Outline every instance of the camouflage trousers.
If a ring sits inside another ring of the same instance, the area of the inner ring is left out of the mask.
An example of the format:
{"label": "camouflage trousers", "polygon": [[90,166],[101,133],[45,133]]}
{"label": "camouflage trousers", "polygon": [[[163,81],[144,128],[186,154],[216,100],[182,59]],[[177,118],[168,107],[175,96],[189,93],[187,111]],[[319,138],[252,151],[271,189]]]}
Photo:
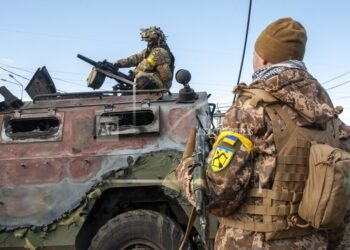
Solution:
{"label": "camouflage trousers", "polygon": [[246,231],[239,229],[235,229],[224,225],[220,225],[216,235],[215,244],[215,249],[218,250],[235,250],[233,249],[246,250],[250,249],[257,250],[265,249],[272,250],[319,250],[323,250],[327,249],[327,238],[325,233],[319,232],[315,232],[305,236],[291,239],[287,239],[267,241],[264,240],[264,233],[261,233]]}

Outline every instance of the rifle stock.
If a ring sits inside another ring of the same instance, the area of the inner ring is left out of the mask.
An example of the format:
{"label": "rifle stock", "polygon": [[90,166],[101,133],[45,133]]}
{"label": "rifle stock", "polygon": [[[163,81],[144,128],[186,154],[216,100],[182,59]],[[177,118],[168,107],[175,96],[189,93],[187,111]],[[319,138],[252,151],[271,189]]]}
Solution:
{"label": "rifle stock", "polygon": [[190,132],[188,140],[186,144],[185,151],[184,151],[182,159],[184,159],[188,157],[192,156],[193,153],[195,148],[196,136],[196,129],[197,128],[193,127]]}

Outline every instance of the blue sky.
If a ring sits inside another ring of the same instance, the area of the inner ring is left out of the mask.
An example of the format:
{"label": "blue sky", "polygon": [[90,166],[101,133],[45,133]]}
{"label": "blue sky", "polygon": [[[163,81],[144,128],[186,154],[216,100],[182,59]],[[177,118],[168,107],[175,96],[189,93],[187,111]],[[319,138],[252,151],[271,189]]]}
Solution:
{"label": "blue sky", "polygon": [[[233,96],[231,92],[237,81],[243,45],[248,6],[249,0],[190,0],[166,1],[156,0],[150,1],[74,0],[0,0],[2,12],[0,16],[0,66],[30,79],[36,69],[45,65],[54,79],[55,84],[58,89],[69,92],[78,91],[89,91],[85,80],[92,67],[75,57],[78,52],[96,60],[116,60],[140,51],[145,47],[145,43],[140,40],[139,29],[155,25],[161,27],[168,37],[168,43],[176,58],[176,69],[186,68],[192,72],[192,87],[196,90],[212,93],[211,101],[227,106],[232,100]],[[253,0],[251,23],[244,66],[241,81],[248,83],[251,81],[252,67],[252,57],[255,40],[263,28],[276,19],[289,16],[301,22],[308,31],[308,42],[304,61],[310,72],[328,89],[350,80],[349,18],[350,2],[345,0],[332,1],[320,0],[316,1],[294,0]],[[345,109],[341,117],[346,123],[350,125],[350,82],[328,91],[335,105],[341,105]],[[1,85],[5,85],[16,95],[21,96],[21,87],[0,80]],[[0,69],[0,78],[9,81],[13,81],[6,72]],[[114,81],[106,81],[102,88],[109,91],[114,84]],[[172,91],[177,92],[181,86],[174,81]],[[16,77],[23,85],[27,86],[28,80]],[[345,73],[346,74],[332,81],[326,82]]]}

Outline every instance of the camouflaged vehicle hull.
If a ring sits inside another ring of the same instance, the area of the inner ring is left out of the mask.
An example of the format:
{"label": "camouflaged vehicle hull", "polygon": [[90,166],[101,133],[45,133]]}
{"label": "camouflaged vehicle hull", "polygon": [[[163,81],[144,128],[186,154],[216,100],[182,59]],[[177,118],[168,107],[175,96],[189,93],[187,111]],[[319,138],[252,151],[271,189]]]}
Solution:
{"label": "camouflaged vehicle hull", "polygon": [[178,96],[159,93],[118,96],[111,94],[93,92],[93,94],[84,93],[67,95],[55,95],[37,98],[32,102],[26,103],[19,109],[0,113],[1,134],[0,143],[0,248],[12,249],[19,248],[36,249],[41,247],[59,249],[87,249],[92,239],[103,225],[112,218],[127,211],[142,209],[156,211],[167,216],[177,223],[181,228],[185,229],[191,207],[179,194],[177,188],[170,189],[163,186],[164,178],[178,165],[191,128],[196,125],[196,115],[208,129],[210,123],[206,93],[198,93],[198,99],[193,102],[183,103],[177,102]]}

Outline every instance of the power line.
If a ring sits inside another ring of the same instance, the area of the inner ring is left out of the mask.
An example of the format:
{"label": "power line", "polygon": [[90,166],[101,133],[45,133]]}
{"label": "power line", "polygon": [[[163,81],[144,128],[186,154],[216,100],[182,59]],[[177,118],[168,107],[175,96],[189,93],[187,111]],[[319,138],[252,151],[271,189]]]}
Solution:
{"label": "power line", "polygon": [[21,101],[23,98],[23,85],[18,81],[14,78],[12,78],[16,81],[18,82],[16,82],[8,81],[8,80],[1,78],[0,80],[4,82],[6,82],[19,86],[21,86]]}
{"label": "power line", "polygon": [[85,75],[85,74],[74,72],[64,71],[54,70],[50,70],[50,72],[58,73],[62,74],[66,74],[79,75]]}
{"label": "power line", "polygon": [[17,85],[21,86],[21,91],[22,89],[21,94],[21,101],[23,98],[23,93],[24,87],[23,89],[23,84],[14,77],[13,74],[9,74],[9,77],[16,81],[17,83]]}
{"label": "power line", "polygon": [[[81,84],[67,80],[56,77],[51,77],[52,79],[60,81],[71,84],[79,86],[83,86],[86,87],[86,85],[82,84]],[[34,74],[34,72],[29,71],[23,68],[12,66],[1,63],[0,64],[10,68],[13,68],[19,70],[24,71],[28,73]],[[29,78],[25,77],[22,75],[17,74],[0,66],[0,70],[1,69],[5,71],[20,77],[27,80],[31,80]]]}
{"label": "power line", "polygon": [[65,80],[60,78],[54,77],[52,77],[52,79],[60,81],[71,84],[79,86],[87,87],[86,86],[85,84],[81,84]]}
{"label": "power line", "polygon": [[341,77],[350,73],[350,71],[346,71],[346,72],[341,74],[337,76],[322,83],[321,84],[323,85],[328,83],[332,81],[340,78]]}
{"label": "power line", "polygon": [[334,86],[326,89],[327,90],[335,89],[335,88],[339,87],[348,83],[350,83],[350,79],[349,81],[344,82],[340,84]]}
{"label": "power line", "polygon": [[[2,65],[9,68],[12,68],[22,71],[33,74],[33,70],[31,71],[27,69],[22,68],[13,66],[6,64],[0,62],[0,65]],[[54,70],[50,70],[50,72],[54,72],[58,73],[69,74],[79,75],[83,75],[83,74],[75,72],[64,71]]]}
{"label": "power line", "polygon": [[1,69],[9,73],[17,76],[22,78],[26,80],[30,80],[30,79],[21,75],[15,73],[0,66],[0,70]]}
{"label": "power line", "polygon": [[31,73],[32,75],[33,71],[33,70],[30,71],[26,69],[14,66],[8,65],[9,64],[0,63],[2,65],[6,67],[15,69],[29,73]]}
{"label": "power line", "polygon": [[0,79],[0,80],[4,82],[6,82],[14,84],[19,86],[19,84],[15,82],[9,81],[3,78]]}

